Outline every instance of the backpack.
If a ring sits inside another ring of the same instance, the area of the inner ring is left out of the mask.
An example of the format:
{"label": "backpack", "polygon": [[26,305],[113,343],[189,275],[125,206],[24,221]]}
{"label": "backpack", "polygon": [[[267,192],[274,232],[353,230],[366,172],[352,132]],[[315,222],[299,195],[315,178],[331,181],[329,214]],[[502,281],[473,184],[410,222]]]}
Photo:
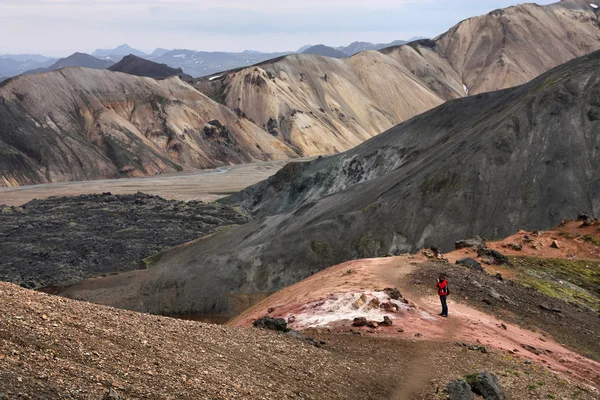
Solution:
{"label": "backpack", "polygon": [[446,285],[442,290],[442,291],[446,296],[450,294],[449,285],[446,279]]}

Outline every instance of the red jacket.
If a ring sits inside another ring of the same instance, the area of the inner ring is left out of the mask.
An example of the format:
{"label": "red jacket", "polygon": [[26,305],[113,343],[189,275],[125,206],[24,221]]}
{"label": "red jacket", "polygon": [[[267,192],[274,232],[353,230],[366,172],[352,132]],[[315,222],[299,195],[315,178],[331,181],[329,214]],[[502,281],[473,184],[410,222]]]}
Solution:
{"label": "red jacket", "polygon": [[437,281],[436,285],[438,289],[438,292],[440,296],[446,296],[449,294],[448,291],[448,282],[445,278],[442,282]]}

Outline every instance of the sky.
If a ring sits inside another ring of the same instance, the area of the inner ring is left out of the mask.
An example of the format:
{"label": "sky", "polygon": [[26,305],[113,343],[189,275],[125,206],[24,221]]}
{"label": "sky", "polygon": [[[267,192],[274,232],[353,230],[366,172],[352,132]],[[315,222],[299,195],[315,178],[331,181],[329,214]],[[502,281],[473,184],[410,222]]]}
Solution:
{"label": "sky", "polygon": [[[113,48],[124,43],[149,53],[156,48],[201,50],[206,51],[232,51],[255,50],[267,52],[292,51],[309,44],[324,44],[332,46],[347,45],[354,41],[385,43],[400,39],[408,39],[416,36],[435,37],[463,19],[527,1],[511,0],[0,0],[0,53],[39,53],[51,56],[65,56],[77,51],[90,53],[99,48]],[[559,0],[535,0],[539,4],[549,4]]]}

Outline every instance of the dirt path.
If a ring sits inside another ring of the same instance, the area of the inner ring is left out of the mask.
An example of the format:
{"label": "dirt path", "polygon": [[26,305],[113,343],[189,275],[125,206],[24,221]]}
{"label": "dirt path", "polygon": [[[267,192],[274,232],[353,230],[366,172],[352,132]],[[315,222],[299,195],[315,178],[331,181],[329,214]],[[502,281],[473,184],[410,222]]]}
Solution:
{"label": "dirt path", "polygon": [[52,196],[72,196],[84,194],[97,194],[105,192],[110,192],[114,194],[133,194],[139,192],[156,195],[173,200],[201,200],[207,202],[211,202],[259,182],[274,174],[286,164],[292,161],[306,161],[313,158],[264,162],[221,167],[214,169],[174,174],[167,174],[150,177],[56,183],[4,188],[0,188],[0,204],[11,205],[21,205],[36,198],[40,199]]}
{"label": "dirt path", "polygon": [[[574,376],[585,382],[592,387],[600,388],[600,363],[594,361],[567,349],[544,332],[534,332],[477,310],[464,303],[460,297],[449,295],[448,302],[450,313],[449,319],[437,318],[435,324],[439,329],[423,332],[424,337],[448,342],[461,341],[490,347],[546,366],[551,370]],[[389,286],[396,287],[419,308],[437,316],[441,308],[439,298],[436,293],[435,280],[414,286],[409,276],[416,268],[416,262],[400,258],[392,269],[388,264],[375,265],[376,275]],[[429,262],[421,260],[420,270]]]}
{"label": "dirt path", "polygon": [[[360,328],[362,335],[383,338],[409,340],[413,342],[411,355],[406,361],[417,368],[406,372],[407,376],[395,394],[394,399],[408,399],[441,374],[432,355],[461,342],[494,350],[505,357],[542,366],[545,371],[576,377],[575,381],[586,382],[587,388],[600,387],[600,364],[565,348],[543,332],[535,332],[502,320],[494,315],[481,312],[471,306],[457,292],[449,300],[450,318],[446,319],[437,316],[441,307],[435,290],[435,274],[441,266],[418,257],[403,256],[380,259],[356,260],[324,270],[301,282],[279,292],[260,303],[229,323],[234,326],[250,326],[253,320],[266,314],[293,320],[290,326],[294,329],[316,328],[341,333],[352,331],[351,321],[356,316],[363,315],[372,320],[381,321],[385,312],[378,308],[366,310],[353,304],[361,293],[366,296],[366,303],[380,295],[385,287],[398,288],[408,303],[395,314],[386,313],[393,319],[393,326],[381,326],[375,330]],[[427,270],[427,277],[415,285],[414,276]],[[530,346],[528,350],[521,345]]]}

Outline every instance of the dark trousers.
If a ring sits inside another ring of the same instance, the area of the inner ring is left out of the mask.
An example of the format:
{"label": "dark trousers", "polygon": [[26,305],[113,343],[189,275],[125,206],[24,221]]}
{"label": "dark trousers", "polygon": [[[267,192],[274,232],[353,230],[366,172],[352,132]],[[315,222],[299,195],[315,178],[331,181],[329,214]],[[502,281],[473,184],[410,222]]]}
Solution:
{"label": "dark trousers", "polygon": [[446,316],[448,316],[448,312],[447,301],[447,296],[440,296],[440,300],[442,305],[442,311],[441,315]]}

